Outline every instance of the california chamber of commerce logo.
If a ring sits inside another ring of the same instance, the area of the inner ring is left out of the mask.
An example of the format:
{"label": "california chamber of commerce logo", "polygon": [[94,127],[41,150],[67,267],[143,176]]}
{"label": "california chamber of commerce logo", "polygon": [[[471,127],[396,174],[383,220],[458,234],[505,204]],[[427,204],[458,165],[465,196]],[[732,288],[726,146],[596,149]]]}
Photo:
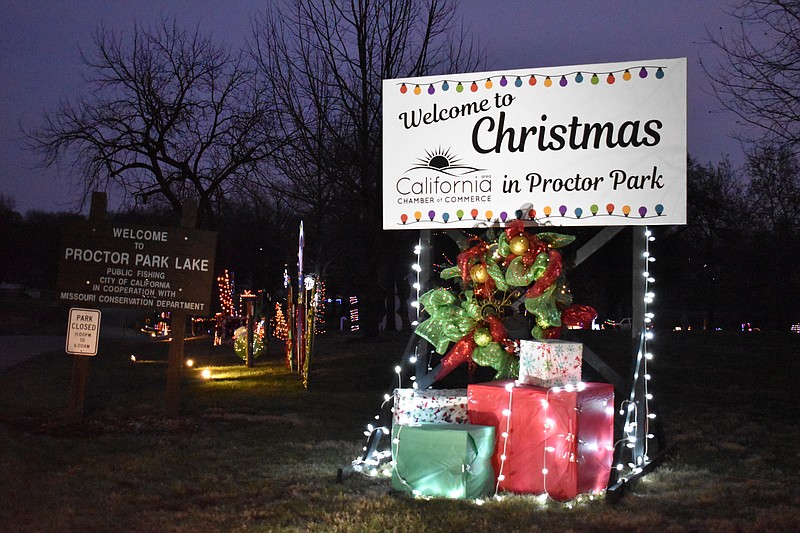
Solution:
{"label": "california chamber of commerce logo", "polygon": [[417,162],[405,171],[402,177],[396,180],[395,187],[398,194],[398,203],[428,203],[434,200],[447,203],[482,201],[488,201],[492,190],[491,176],[483,169],[463,163],[461,159],[449,150],[440,147],[434,150],[426,150],[425,156],[418,158]]}

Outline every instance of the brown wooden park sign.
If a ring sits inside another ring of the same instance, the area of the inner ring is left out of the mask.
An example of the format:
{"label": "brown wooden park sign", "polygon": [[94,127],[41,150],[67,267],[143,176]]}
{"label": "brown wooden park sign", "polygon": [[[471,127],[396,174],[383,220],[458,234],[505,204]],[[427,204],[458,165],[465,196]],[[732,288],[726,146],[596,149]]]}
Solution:
{"label": "brown wooden park sign", "polygon": [[193,315],[206,316],[210,314],[211,291],[213,280],[216,233],[184,228],[150,227],[100,221],[85,221],[68,228],[64,237],[59,264],[59,296],[61,300],[100,307],[119,307],[158,311],[185,311]]}
{"label": "brown wooden park sign", "polygon": [[[83,308],[120,307],[155,312],[170,311],[172,336],[167,363],[166,396],[166,413],[171,416],[177,415],[179,404],[186,316],[208,316],[210,311],[217,233],[192,229],[196,219],[196,204],[190,201],[184,202],[181,227],[158,227],[109,222],[105,220],[107,200],[104,193],[93,193],[89,220],[66,228],[60,253],[58,282],[59,300],[76,304]],[[88,372],[88,357],[74,354],[68,417],[74,424],[82,419]]]}

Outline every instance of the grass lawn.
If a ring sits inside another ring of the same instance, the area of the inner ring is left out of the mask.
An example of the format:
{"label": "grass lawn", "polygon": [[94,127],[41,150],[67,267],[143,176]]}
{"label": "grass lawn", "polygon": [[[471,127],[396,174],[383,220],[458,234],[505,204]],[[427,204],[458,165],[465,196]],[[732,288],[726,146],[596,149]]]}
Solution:
{"label": "grass lawn", "polygon": [[[661,467],[638,482],[615,505],[601,498],[567,503],[542,502],[534,496],[512,496],[478,505],[470,501],[437,499],[419,500],[391,491],[389,480],[357,475],[337,483],[336,471],[356,457],[364,443],[362,433],[379,409],[384,394],[397,384],[394,370],[408,337],[390,332],[370,341],[332,335],[319,336],[311,362],[310,390],[304,390],[300,378],[284,369],[281,343],[275,342],[253,368],[246,368],[228,346],[213,347],[207,338],[187,342],[186,353],[197,362],[184,376],[180,418],[163,417],[166,343],[120,340],[101,343],[101,353],[91,360],[85,423],[72,428],[63,421],[70,387],[71,358],[62,352],[44,355],[0,374],[0,531],[324,531],[328,532],[451,531],[789,531],[800,531],[800,428],[794,399],[800,366],[800,334],[661,333],[653,340],[652,385],[671,452]],[[628,374],[627,338],[619,333],[591,333],[582,339],[624,375]],[[206,382],[198,377],[202,368],[211,368],[215,379]]]}

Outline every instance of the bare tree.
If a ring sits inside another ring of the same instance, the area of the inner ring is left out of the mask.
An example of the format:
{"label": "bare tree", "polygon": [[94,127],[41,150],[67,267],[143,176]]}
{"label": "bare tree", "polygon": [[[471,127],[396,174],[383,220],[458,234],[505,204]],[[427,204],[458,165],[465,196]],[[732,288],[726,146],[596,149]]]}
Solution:
{"label": "bare tree", "polygon": [[698,242],[704,248],[709,248],[724,240],[727,234],[742,232],[746,228],[740,213],[746,210],[746,202],[741,182],[730,162],[726,159],[715,165],[710,164],[702,165],[689,157],[687,168],[687,197],[688,225],[682,230],[688,233],[692,242]]}
{"label": "bare tree", "polygon": [[131,34],[117,33],[101,28],[95,33],[93,54],[81,54],[88,73],[85,95],[75,102],[64,101],[57,110],[45,113],[42,126],[26,132],[30,146],[41,154],[44,167],[63,161],[71,163],[82,186],[84,200],[93,191],[118,186],[134,204],[146,201],[151,195],[165,199],[175,211],[180,212],[184,199],[196,198],[200,215],[210,223],[214,213],[214,204],[238,179],[249,173],[274,150],[281,140],[269,123],[271,117],[266,88],[260,86],[250,56],[241,51],[234,53],[195,31],[181,29],[175,20],[163,20],[153,28],[135,26]]}
{"label": "bare tree", "polygon": [[329,250],[364,301],[362,320],[367,334],[376,333],[386,284],[395,282],[393,270],[409,261],[398,262],[399,232],[382,232],[381,210],[382,160],[381,116],[381,80],[476,68],[484,59],[456,22],[456,3],[448,0],[289,0],[256,20],[254,54],[275,92],[281,131],[290,141],[277,164],[287,183],[283,193],[303,198],[315,216],[315,231],[322,231],[327,222],[334,221],[339,234]]}
{"label": "bare tree", "polygon": [[749,211],[755,224],[766,230],[781,236],[798,232],[800,228],[800,165],[790,150],[778,147],[758,147],[748,155],[746,170],[750,179],[747,190],[747,200],[749,204]]}
{"label": "bare tree", "polygon": [[13,212],[16,207],[16,201],[13,196],[4,194],[0,194],[0,212]]}
{"label": "bare tree", "polygon": [[732,13],[739,23],[737,28],[729,34],[711,35],[711,41],[725,56],[717,65],[704,65],[718,99],[728,109],[737,114],[744,123],[754,127],[745,141],[776,143],[791,147],[796,153],[800,144],[800,3],[796,0],[743,0]]}
{"label": "bare tree", "polygon": [[747,233],[751,220],[745,216],[747,205],[742,182],[729,161],[703,165],[689,157],[687,168],[687,225],[667,228],[666,237],[659,241],[663,248],[659,256],[660,268],[672,273],[666,287],[662,287],[663,309],[675,313],[675,318],[685,321],[702,318],[705,326],[731,325],[739,318],[736,314],[741,307],[740,301],[750,293],[752,273],[747,270],[750,250]]}

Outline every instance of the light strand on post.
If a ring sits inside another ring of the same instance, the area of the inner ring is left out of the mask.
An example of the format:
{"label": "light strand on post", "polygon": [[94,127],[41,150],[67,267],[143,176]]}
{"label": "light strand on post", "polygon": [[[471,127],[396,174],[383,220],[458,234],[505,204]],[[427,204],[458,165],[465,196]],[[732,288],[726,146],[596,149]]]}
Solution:
{"label": "light strand on post", "polygon": [[[391,477],[393,465],[391,461],[392,453],[392,443],[382,449],[378,449],[381,436],[390,434],[391,417],[388,423],[378,425],[368,424],[364,434],[367,439],[367,443],[362,449],[362,456],[352,461],[351,466],[357,471],[373,476],[380,474]],[[420,260],[423,244],[420,238],[414,249],[415,259],[411,267],[417,277],[412,286],[414,290],[414,299],[409,303],[415,310],[415,318],[411,323],[414,328],[419,324],[421,313],[421,307],[419,300],[422,290],[421,282],[423,269]],[[410,365],[412,372],[409,380],[414,382],[416,378],[412,373],[418,357],[418,346],[415,344],[413,353],[409,354],[408,358],[399,362],[393,369],[397,379],[397,388],[402,388],[402,376],[406,365]],[[386,404],[392,400],[393,395],[390,390],[384,396],[380,411],[383,412]],[[380,424],[382,415],[378,414],[373,419]],[[388,461],[390,466],[380,471],[381,466]],[[394,412],[394,406],[389,411],[391,416]]]}
{"label": "light strand on post", "polygon": [[513,392],[515,386],[513,382],[507,384],[505,388],[508,393],[508,406],[502,413],[505,419],[505,428],[500,436],[503,440],[503,448],[502,453],[500,456],[500,467],[496,479],[494,497],[499,500],[502,498],[499,495],[499,487],[501,482],[505,480],[505,475],[504,471],[508,448],[508,441],[510,437],[511,427],[511,415]]}
{"label": "light strand on post", "polygon": [[327,320],[326,313],[326,304],[327,302],[325,282],[321,278],[317,277],[316,280],[316,296],[314,304],[315,304],[315,318],[314,325],[316,334],[326,334],[326,324]]}
{"label": "light strand on post", "polygon": [[[651,330],[654,314],[648,309],[654,300],[655,296],[650,287],[655,281],[650,272],[650,264],[656,261],[650,252],[650,244],[655,238],[649,228],[645,227],[643,236],[644,240],[644,251],[642,255],[644,286],[642,328],[630,396],[626,401],[622,402],[619,415],[625,417],[622,439],[617,443],[625,447],[620,455],[621,460],[615,466],[620,475],[620,479],[624,480],[631,476],[641,473],[649,461],[649,441],[654,437],[650,430],[650,422],[656,417],[651,408],[650,376],[648,365],[653,356],[648,343],[654,338]],[[623,459],[627,454],[628,460]]]}
{"label": "light strand on post", "polygon": [[[412,270],[416,273],[416,280],[412,286],[415,292],[415,297],[411,304],[415,311],[415,315],[414,319],[411,323],[412,327],[416,328],[419,324],[421,319],[421,311],[420,296],[423,290],[422,283],[422,268],[420,260],[423,244],[421,235],[418,241],[414,248],[415,262],[412,266]],[[413,354],[409,354],[409,362],[414,369],[419,356],[419,344],[415,342]],[[414,374],[410,379],[414,381],[413,385],[415,389],[417,388],[416,377]]]}
{"label": "light strand on post", "polygon": [[421,307],[419,301],[422,288],[421,283],[421,276],[422,268],[418,261],[421,253],[422,244],[420,240],[413,250],[416,257],[415,262],[412,266],[412,270],[416,273],[416,280],[412,286],[415,291],[415,297],[411,304],[415,309],[415,319],[411,322],[412,326],[418,326],[420,319]]}

